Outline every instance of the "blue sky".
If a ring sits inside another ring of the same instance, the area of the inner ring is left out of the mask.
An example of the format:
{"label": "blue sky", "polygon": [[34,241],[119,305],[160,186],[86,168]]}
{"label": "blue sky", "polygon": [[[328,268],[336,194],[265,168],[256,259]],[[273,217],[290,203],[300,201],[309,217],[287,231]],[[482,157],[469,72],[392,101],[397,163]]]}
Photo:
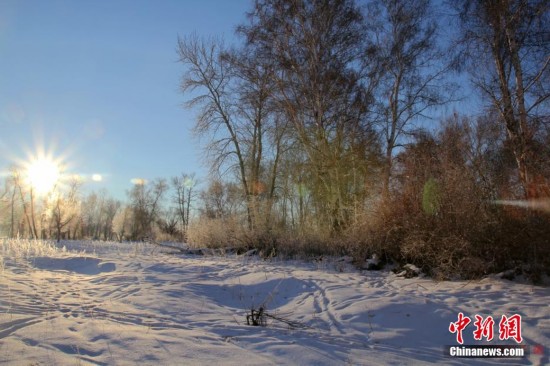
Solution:
{"label": "blue sky", "polygon": [[[85,178],[84,191],[106,188],[116,198],[125,199],[125,192],[132,187],[132,179],[170,178],[181,173],[195,173],[204,182],[208,170],[201,159],[202,153],[199,143],[190,133],[196,114],[182,107],[186,97],[179,92],[179,83],[185,67],[177,61],[177,38],[194,32],[201,36],[221,36],[229,43],[234,42],[234,28],[245,20],[245,12],[251,9],[253,0],[0,0],[0,178],[6,175],[11,164],[23,162],[40,150],[45,150],[55,159],[64,161],[67,174],[78,174]],[[439,111],[439,117],[449,115],[458,105],[460,110],[473,111],[471,99],[447,106]],[[91,179],[93,174],[100,174],[103,180],[97,183]]]}
{"label": "blue sky", "polygon": [[[185,98],[179,91],[179,82],[183,72],[183,65],[177,62],[176,44],[178,37],[194,32],[202,36],[214,35],[223,37],[231,42],[235,26],[245,20],[245,12],[251,8],[251,0],[162,0],[158,1],[148,0],[77,0],[53,1],[0,0],[0,170],[5,174],[10,165],[44,149],[56,159],[63,158],[68,173],[79,174],[86,178],[86,190],[105,188],[115,197],[123,199],[134,178],[153,179],[157,177],[170,177],[183,172],[196,172],[199,177],[206,175],[207,170],[201,163],[201,152],[198,141],[189,134],[196,114],[181,107]],[[92,174],[102,174],[102,182],[91,181]]]}

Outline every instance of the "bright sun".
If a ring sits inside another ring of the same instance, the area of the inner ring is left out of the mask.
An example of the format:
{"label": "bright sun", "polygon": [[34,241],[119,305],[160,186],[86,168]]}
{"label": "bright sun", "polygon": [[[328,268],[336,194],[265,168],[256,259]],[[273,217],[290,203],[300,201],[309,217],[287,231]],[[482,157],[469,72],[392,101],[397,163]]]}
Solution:
{"label": "bright sun", "polygon": [[38,158],[30,162],[27,168],[27,175],[29,183],[38,194],[46,194],[52,190],[60,178],[60,170],[59,165],[52,160],[47,158]]}

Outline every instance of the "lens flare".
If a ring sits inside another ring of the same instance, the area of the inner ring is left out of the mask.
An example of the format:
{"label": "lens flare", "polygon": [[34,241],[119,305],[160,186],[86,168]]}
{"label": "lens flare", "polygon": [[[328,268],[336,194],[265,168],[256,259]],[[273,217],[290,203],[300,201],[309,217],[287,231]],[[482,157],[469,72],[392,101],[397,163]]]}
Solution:
{"label": "lens flare", "polygon": [[134,178],[130,180],[132,184],[137,185],[145,185],[147,184],[147,180],[142,178]]}
{"label": "lens flare", "polygon": [[500,205],[520,207],[522,208],[541,211],[550,212],[550,199],[534,199],[530,200],[496,200],[492,202],[495,204]]}

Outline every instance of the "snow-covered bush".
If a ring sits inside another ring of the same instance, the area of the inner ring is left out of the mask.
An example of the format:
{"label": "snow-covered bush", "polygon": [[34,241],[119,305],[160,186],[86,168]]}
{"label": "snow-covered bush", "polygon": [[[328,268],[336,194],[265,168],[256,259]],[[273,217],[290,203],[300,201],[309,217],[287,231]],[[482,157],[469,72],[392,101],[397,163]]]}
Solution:
{"label": "snow-covered bush", "polygon": [[4,265],[4,260],[8,259],[12,259],[16,260],[39,256],[51,255],[59,251],[54,242],[53,241],[41,240],[15,239],[3,238],[0,241],[0,269],[2,269]]}

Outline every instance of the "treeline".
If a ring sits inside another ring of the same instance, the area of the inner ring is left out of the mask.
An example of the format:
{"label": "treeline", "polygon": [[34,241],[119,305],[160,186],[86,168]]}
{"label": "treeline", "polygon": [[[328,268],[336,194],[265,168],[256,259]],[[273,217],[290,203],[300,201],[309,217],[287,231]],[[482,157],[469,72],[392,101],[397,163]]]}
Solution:
{"label": "treeline", "polygon": [[[550,175],[550,51],[550,4],[541,0],[465,0],[436,5],[427,0],[377,0],[358,2],[351,0],[257,0],[247,15],[247,21],[237,27],[238,45],[227,46],[219,39],[186,35],[178,40],[178,53],[185,70],[181,85],[189,107],[198,112],[194,132],[203,139],[216,181],[208,189],[205,213],[192,238],[203,245],[237,245],[261,248],[264,254],[295,254],[352,253],[359,263],[374,254],[389,260],[415,263],[436,277],[477,276],[487,272],[524,266],[539,274],[550,269],[549,181]],[[430,118],[472,90],[480,96],[479,110],[458,111],[438,122]],[[469,87],[451,82],[459,77],[471,79]]]}
{"label": "treeline", "polygon": [[0,237],[62,240],[88,239],[95,240],[139,241],[145,238],[163,240],[186,241],[191,215],[192,204],[197,197],[195,190],[197,183],[194,174],[183,174],[173,177],[168,181],[164,179],[157,179],[151,182],[139,181],[127,193],[127,200],[123,202],[110,196],[106,190],[84,194],[82,190],[82,180],[77,177],[60,178],[55,186],[45,194],[38,194],[32,184],[25,177],[26,172],[14,166],[5,182],[0,199]]}

